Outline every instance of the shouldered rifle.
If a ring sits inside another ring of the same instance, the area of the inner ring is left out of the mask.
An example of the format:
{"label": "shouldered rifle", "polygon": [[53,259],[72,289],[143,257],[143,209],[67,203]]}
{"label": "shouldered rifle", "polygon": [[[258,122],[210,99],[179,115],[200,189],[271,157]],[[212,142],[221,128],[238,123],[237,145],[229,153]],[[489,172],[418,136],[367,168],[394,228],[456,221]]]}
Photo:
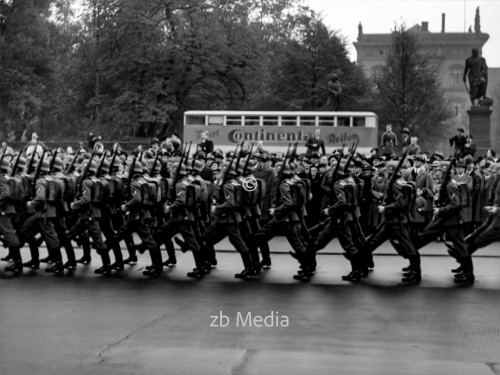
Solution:
{"label": "shouldered rifle", "polygon": [[449,182],[451,179],[451,174],[452,170],[456,163],[456,153],[451,160],[443,176],[440,187],[439,186],[438,198],[436,202],[436,207],[442,207],[448,204],[449,203],[449,199],[447,191],[447,186]]}
{"label": "shouldered rifle", "polygon": [[[155,158],[152,165],[151,169],[149,173],[150,176],[153,176],[155,169],[156,166],[159,159],[160,152],[157,152],[155,156]],[[160,168],[161,170],[161,165]]]}
{"label": "shouldered rifle", "polygon": [[49,169],[49,173],[50,175],[53,171],[55,160],[57,156],[59,149],[58,151],[58,146],[55,150],[50,163]]}
{"label": "shouldered rifle", "polygon": [[231,159],[224,172],[222,180],[217,196],[217,202],[221,202],[224,200],[223,189],[224,185],[228,182],[229,171],[236,158],[237,153],[238,151],[238,147],[240,147],[240,155],[241,153],[241,145],[243,142],[240,144],[236,144],[236,148],[234,154],[233,154]]}
{"label": "shouldered rifle", "polygon": [[44,150],[38,163],[37,166],[36,170],[34,174],[31,186],[32,188],[32,198],[33,196],[33,199],[36,194],[36,182],[38,179],[40,175],[42,166],[46,152],[45,150]]}
{"label": "shouldered rifle", "polygon": [[[296,156],[297,152],[298,142],[295,142],[293,146],[293,148],[291,153],[289,157],[289,162],[292,163],[295,161]],[[287,152],[288,154],[288,151]]]}
{"label": "shouldered rifle", "polygon": [[349,152],[348,157],[346,164],[346,169],[349,168],[350,163],[351,163],[357,149],[359,142],[359,137],[356,142],[354,142],[352,147],[351,148]]}
{"label": "shouldered rifle", "polygon": [[78,180],[76,190],[76,196],[79,196],[81,192],[83,182],[86,178],[92,162],[95,156],[96,151],[96,147],[95,146],[90,157]]}
{"label": "shouldered rifle", "polygon": [[104,162],[106,158],[107,152],[105,149],[104,151],[101,158],[98,166],[96,172],[96,176],[99,176],[102,170]]}
{"label": "shouldered rifle", "polygon": [[[29,174],[33,165],[34,159],[35,157],[38,144],[38,140],[36,140],[35,146],[33,151],[31,155],[31,157],[27,165],[26,173]],[[28,143],[26,150],[26,152],[29,146],[29,144]]]}
{"label": "shouldered rifle", "polygon": [[5,149],[3,153],[2,151],[2,154],[0,158],[0,166],[2,164],[5,156]]}
{"label": "shouldered rifle", "polygon": [[185,145],[178,163],[174,178],[174,186],[177,181],[179,181],[179,173],[180,171],[185,158],[189,155],[188,148],[190,149],[191,147],[192,142],[190,140],[189,145]]}
{"label": "shouldered rifle", "polygon": [[[12,166],[11,170],[10,177],[13,177],[15,175],[19,162],[22,152],[22,150],[20,150]],[[0,160],[0,165],[1,163],[3,160]],[[3,159],[3,155],[2,154],[2,159]]]}
{"label": "shouldered rifle", "polygon": [[250,159],[252,155],[253,147],[254,146],[252,142],[251,147],[251,148],[248,156],[246,160],[245,161],[243,168],[243,173],[242,171],[243,175],[247,169],[249,162]]}
{"label": "shouldered rifle", "polygon": [[79,149],[78,150],[70,164],[67,168],[66,170],[66,174],[71,173],[69,172],[73,169],[79,154],[81,153],[83,149],[83,145],[80,145]]}
{"label": "shouldered rifle", "polygon": [[385,192],[381,205],[385,206],[386,205],[390,203],[393,199],[392,193],[392,189],[394,184],[397,180],[398,178],[398,174],[404,163],[408,154],[409,150],[408,148],[403,154],[396,167],[393,174],[386,185]]}
{"label": "shouldered rifle", "polygon": [[343,144],[338,158],[337,163],[332,173],[331,180],[331,184],[332,194],[335,182],[335,178],[339,169],[342,158],[345,145],[346,144]]}

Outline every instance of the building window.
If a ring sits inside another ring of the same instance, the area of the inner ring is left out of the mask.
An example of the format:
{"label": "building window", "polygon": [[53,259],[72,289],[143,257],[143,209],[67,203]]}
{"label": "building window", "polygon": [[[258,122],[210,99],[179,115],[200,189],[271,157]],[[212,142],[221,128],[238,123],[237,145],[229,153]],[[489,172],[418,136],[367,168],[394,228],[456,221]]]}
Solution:
{"label": "building window", "polygon": [[453,88],[458,88],[462,87],[462,72],[463,74],[462,68],[457,66],[453,66],[450,70],[450,87]]}

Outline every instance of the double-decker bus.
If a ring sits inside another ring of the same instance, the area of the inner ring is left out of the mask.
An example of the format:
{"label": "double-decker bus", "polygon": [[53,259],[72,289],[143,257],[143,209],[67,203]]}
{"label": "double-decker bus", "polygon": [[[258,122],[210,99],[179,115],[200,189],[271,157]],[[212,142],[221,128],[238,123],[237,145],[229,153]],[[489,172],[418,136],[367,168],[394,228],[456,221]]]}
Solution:
{"label": "double-decker bus", "polygon": [[208,131],[209,137],[214,143],[216,149],[218,148],[226,152],[234,149],[237,144],[246,141],[255,145],[262,140],[264,149],[273,152],[285,151],[290,143],[299,142],[298,153],[305,153],[305,143],[309,137],[314,137],[316,129],[320,129],[320,137],[324,142],[327,153],[344,145],[349,148],[354,142],[359,140],[358,151],[366,155],[370,149],[377,146],[378,118],[376,114],[371,112],[338,112],[254,111],[209,111],[193,110],[184,112],[184,141],[191,141],[195,144],[201,142],[201,133]]}

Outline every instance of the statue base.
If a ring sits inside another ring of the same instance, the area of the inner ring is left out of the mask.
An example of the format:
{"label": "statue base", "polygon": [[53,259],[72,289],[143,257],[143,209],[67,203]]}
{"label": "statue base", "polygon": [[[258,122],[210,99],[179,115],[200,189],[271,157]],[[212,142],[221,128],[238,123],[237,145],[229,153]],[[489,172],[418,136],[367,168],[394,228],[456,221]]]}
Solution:
{"label": "statue base", "polygon": [[473,141],[476,145],[477,148],[476,157],[486,155],[487,150],[491,148],[491,121],[490,119],[492,112],[489,106],[481,105],[478,106],[473,106],[467,111],[469,115],[469,132],[473,137]]}

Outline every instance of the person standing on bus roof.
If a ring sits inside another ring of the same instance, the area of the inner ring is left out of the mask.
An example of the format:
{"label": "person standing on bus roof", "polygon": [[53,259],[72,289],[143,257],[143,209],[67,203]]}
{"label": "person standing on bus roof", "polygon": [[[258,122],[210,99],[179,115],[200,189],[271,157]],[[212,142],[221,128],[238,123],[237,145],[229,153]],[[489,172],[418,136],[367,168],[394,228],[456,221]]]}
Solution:
{"label": "person standing on bus roof", "polygon": [[392,131],[392,127],[391,123],[386,125],[386,130],[382,135],[381,142],[383,154],[386,158],[388,160],[394,157],[395,155],[395,149],[398,145],[397,137],[396,134]]}
{"label": "person standing on bus roof", "polygon": [[202,131],[201,137],[202,141],[198,144],[198,150],[202,151],[206,155],[210,153],[214,150],[214,145],[213,141],[209,139],[209,133],[208,131],[204,131],[203,133]]}
{"label": "person standing on bus roof", "polygon": [[309,137],[306,142],[305,146],[307,147],[306,154],[307,157],[309,157],[314,153],[319,153],[321,147],[322,155],[326,154],[324,142],[320,137],[320,129],[316,129],[315,131],[315,135],[313,137]]}
{"label": "person standing on bus roof", "polygon": [[333,74],[327,84],[328,96],[326,105],[328,110],[334,111],[338,111],[340,106],[341,99],[342,87],[340,81],[339,82],[337,74]]}

